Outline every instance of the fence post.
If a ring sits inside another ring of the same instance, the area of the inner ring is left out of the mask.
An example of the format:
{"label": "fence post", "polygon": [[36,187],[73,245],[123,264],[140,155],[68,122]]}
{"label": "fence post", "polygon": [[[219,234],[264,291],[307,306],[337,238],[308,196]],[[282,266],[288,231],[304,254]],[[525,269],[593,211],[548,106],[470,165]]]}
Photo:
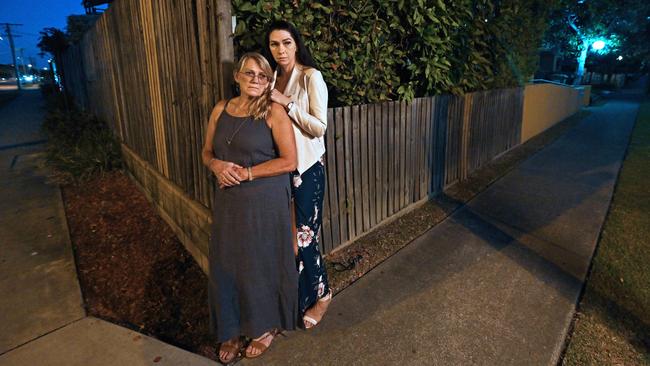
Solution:
{"label": "fence post", "polygon": [[217,0],[217,8],[218,26],[217,30],[220,68],[220,86],[219,84],[220,97],[226,99],[232,96],[234,57],[233,35],[232,28],[232,17],[231,4],[230,0]]}

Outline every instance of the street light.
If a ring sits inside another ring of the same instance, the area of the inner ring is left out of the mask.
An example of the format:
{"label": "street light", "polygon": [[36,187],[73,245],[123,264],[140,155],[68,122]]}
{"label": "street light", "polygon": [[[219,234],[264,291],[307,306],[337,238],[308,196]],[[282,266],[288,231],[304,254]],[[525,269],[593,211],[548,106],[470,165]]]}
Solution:
{"label": "street light", "polygon": [[619,55],[616,59],[619,61],[621,61],[623,58],[624,57]]}
{"label": "street light", "polygon": [[595,50],[600,50],[604,48],[605,46],[605,41],[601,40],[596,40],[596,41],[592,43],[592,48]]}

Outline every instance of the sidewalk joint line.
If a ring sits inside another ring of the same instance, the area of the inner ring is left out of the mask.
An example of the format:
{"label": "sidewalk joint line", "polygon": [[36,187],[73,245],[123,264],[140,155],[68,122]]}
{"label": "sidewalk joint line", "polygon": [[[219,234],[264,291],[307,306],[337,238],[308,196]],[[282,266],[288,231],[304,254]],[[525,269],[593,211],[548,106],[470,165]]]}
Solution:
{"label": "sidewalk joint line", "polygon": [[73,320],[67,323],[38,336],[7,350],[1,353],[0,352],[0,357],[11,352],[29,344],[39,339],[55,332],[66,327],[82,320],[89,317],[85,314],[83,317]]}

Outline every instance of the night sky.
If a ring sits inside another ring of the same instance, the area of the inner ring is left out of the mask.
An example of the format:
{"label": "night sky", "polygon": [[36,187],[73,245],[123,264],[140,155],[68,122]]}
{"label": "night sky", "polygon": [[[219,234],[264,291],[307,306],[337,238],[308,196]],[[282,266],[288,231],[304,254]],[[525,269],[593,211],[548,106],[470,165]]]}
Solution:
{"label": "night sky", "polygon": [[[29,57],[33,57],[36,62],[36,67],[43,67],[47,65],[47,58],[42,58],[38,55],[40,51],[37,46],[40,31],[47,27],[55,27],[65,31],[67,16],[73,14],[86,14],[81,0],[0,0],[0,23],[18,23],[24,25],[12,27],[12,32],[21,37],[13,38],[16,50],[16,56],[21,56],[17,48],[24,48],[25,65],[29,63]],[[0,64],[12,64],[11,51],[3,25],[0,34],[4,38],[0,42]]]}

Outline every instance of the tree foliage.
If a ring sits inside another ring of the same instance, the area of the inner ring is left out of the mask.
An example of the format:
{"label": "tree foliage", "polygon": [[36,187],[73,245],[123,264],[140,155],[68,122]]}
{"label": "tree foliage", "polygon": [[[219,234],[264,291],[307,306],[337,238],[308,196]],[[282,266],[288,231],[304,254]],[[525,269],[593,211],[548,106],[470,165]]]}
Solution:
{"label": "tree foliage", "polygon": [[460,93],[518,85],[534,73],[537,63],[537,51],[544,33],[549,0],[374,0],[356,1],[330,0],[315,2],[301,0],[285,1],[280,0],[262,1],[233,0],[233,11],[237,18],[235,41],[237,53],[261,50],[266,25],[272,20],[283,19],[290,21],[302,32],[306,44],[330,86],[333,105],[347,105],[398,99],[409,100],[413,97],[446,93]]}
{"label": "tree foliage", "polygon": [[[628,63],[633,62],[640,66],[647,65],[650,47],[650,2],[643,0],[560,0],[557,7],[552,12],[548,28],[544,38],[544,47],[558,49],[562,55],[578,59],[582,52],[586,58],[587,52],[604,54],[611,53],[622,56]],[[590,47],[592,43],[599,39],[606,41],[606,48],[599,52],[595,52]],[[601,56],[596,59],[607,59],[612,57]]]}
{"label": "tree foliage", "polygon": [[41,50],[41,55],[48,53],[55,57],[62,53],[70,44],[78,42],[82,38],[86,31],[92,27],[100,15],[96,14],[92,14],[90,15],[71,15],[67,17],[67,26],[65,32],[57,28],[51,27],[44,28],[40,33],[39,43],[37,45]]}
{"label": "tree foliage", "polygon": [[64,32],[57,28],[52,27],[48,28],[44,28],[40,33],[39,43],[37,45],[41,51],[41,55],[48,53],[57,58],[66,50],[69,45],[67,38]]}

